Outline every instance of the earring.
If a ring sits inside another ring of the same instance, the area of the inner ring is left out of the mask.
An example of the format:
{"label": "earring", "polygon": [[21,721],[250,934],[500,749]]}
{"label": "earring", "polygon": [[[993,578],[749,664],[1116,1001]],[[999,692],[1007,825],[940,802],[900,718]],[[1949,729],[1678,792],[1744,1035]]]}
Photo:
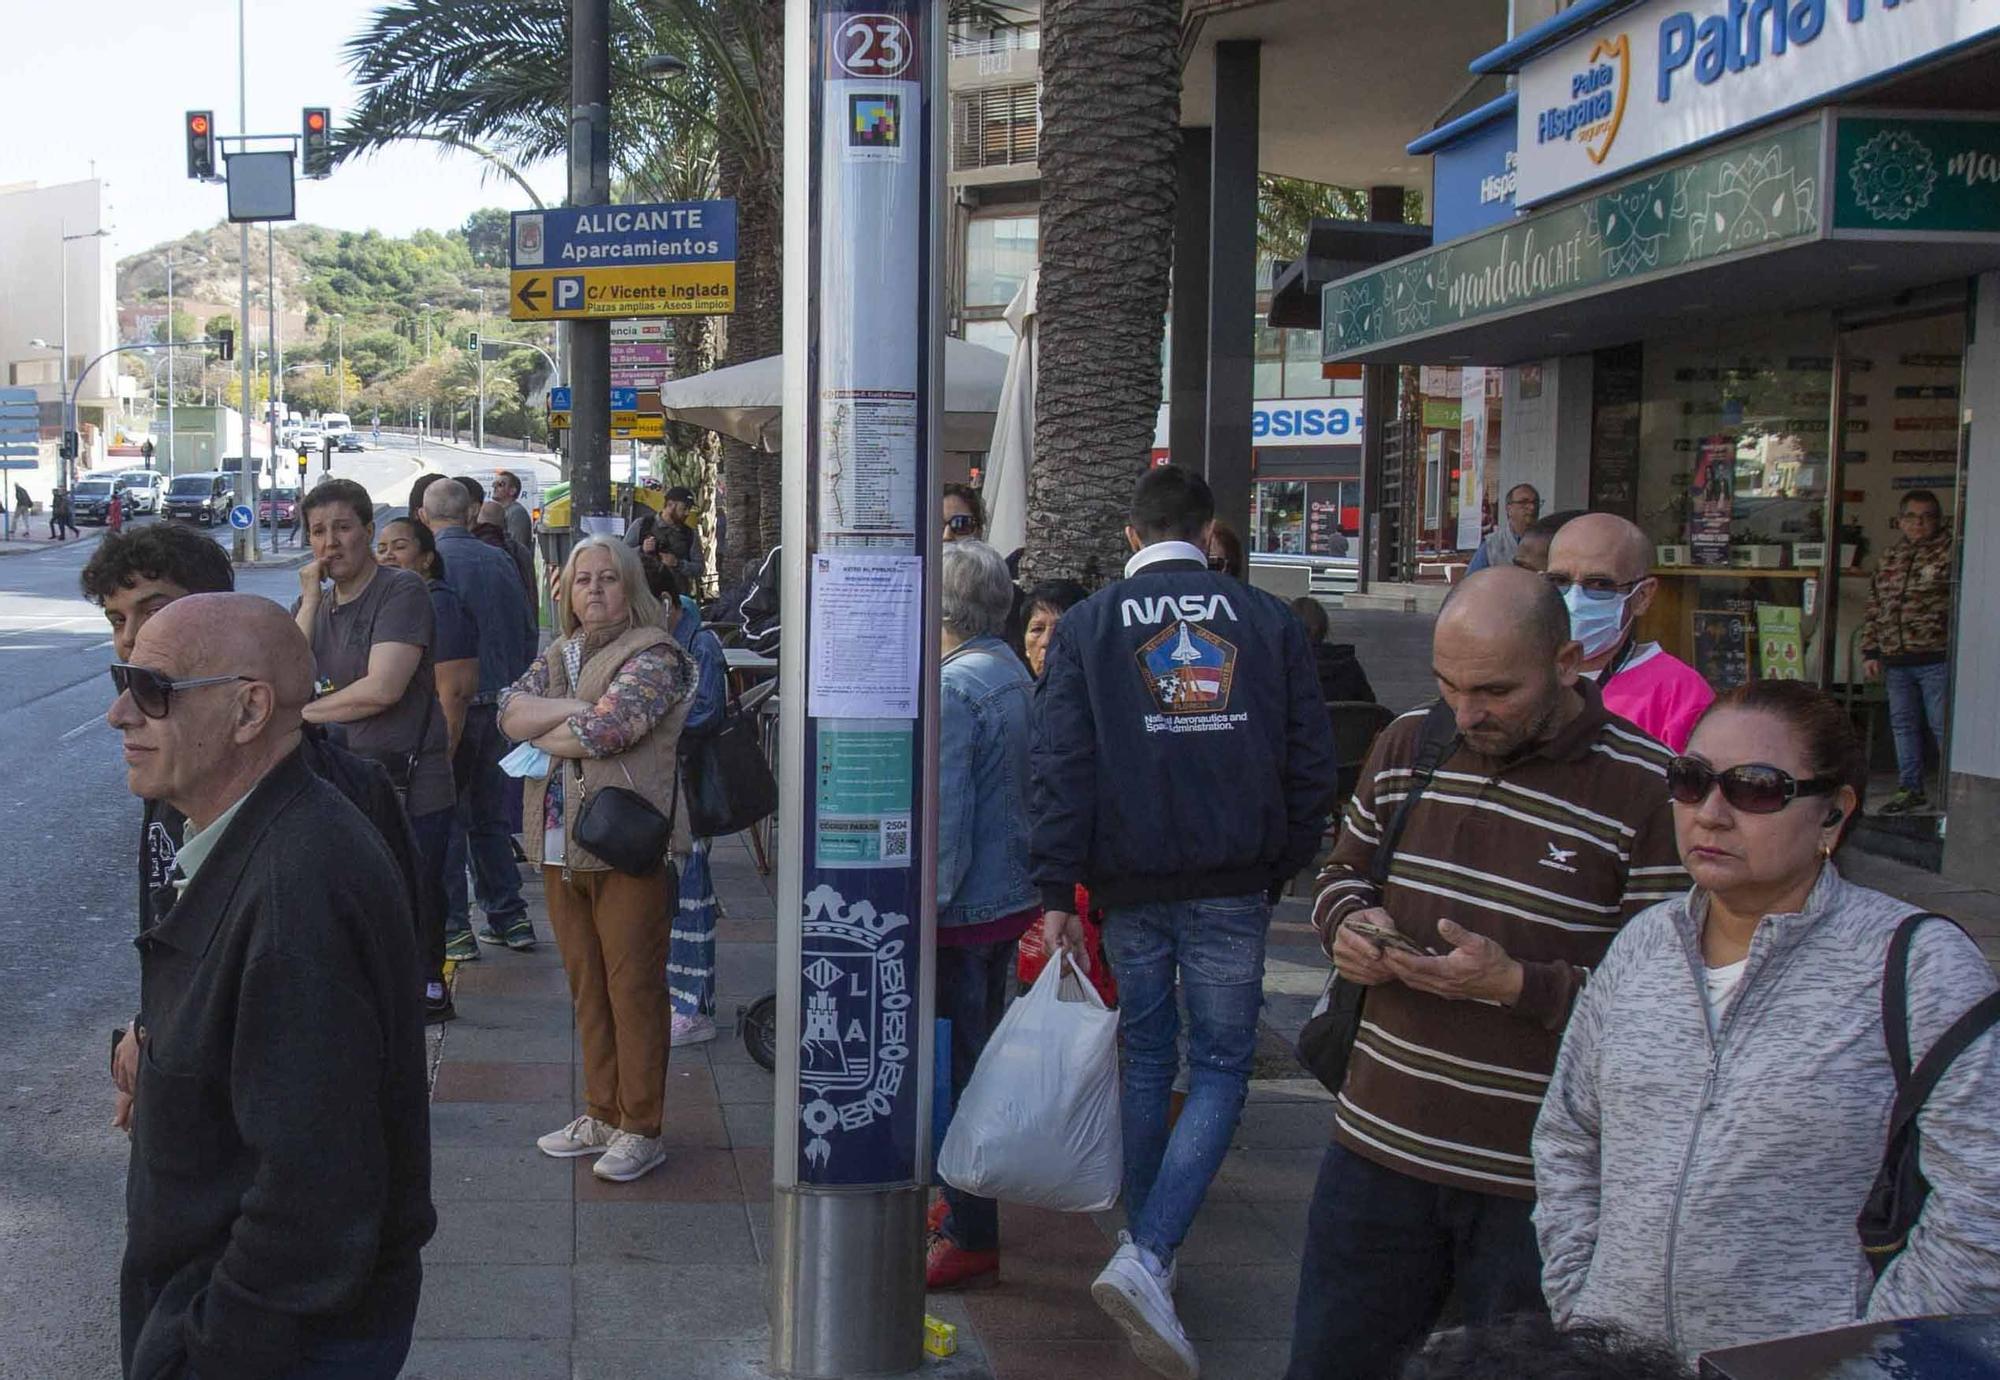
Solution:
{"label": "earring", "polygon": [[1832,844],[1823,840],[1818,850],[1820,858],[1824,861],[1830,860],[1833,849]]}

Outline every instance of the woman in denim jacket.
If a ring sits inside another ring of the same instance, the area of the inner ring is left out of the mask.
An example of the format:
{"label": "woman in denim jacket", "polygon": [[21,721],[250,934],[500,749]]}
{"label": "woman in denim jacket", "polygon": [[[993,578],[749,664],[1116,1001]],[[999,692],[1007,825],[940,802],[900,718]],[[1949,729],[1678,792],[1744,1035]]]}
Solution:
{"label": "woman in denim jacket", "polygon": [[[953,1098],[963,1090],[1005,1007],[1015,967],[1016,940],[1040,917],[1035,888],[1029,878],[1027,796],[1032,677],[1003,639],[1015,592],[1003,558],[983,541],[963,540],[945,545],[941,572],[942,666],[937,892],[936,1015],[950,1021]],[[975,1287],[995,1282],[999,1263],[997,1206],[994,1202],[947,1188],[932,1214],[926,1278],[930,1289]]]}

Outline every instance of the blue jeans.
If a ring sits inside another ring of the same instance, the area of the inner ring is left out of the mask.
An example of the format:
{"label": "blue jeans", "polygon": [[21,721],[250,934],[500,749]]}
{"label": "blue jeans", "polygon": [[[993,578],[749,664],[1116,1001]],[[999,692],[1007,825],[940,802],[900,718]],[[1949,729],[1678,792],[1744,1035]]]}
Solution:
{"label": "blue jeans", "polygon": [[1920,792],[1925,787],[1924,732],[1926,721],[1942,752],[1950,674],[1949,663],[1941,662],[1928,665],[1884,667],[1884,673],[1901,787]]}
{"label": "blue jeans", "polygon": [[[396,1335],[370,1339],[323,1339],[306,1345],[300,1364],[285,1373],[284,1380],[395,1380],[401,1373],[412,1344],[413,1325]],[[191,1368],[184,1372],[183,1380],[200,1380]]]}
{"label": "blue jeans", "polygon": [[[1166,1265],[1183,1240],[1229,1147],[1244,1104],[1256,1046],[1270,908],[1262,895],[1136,905],[1107,911],[1103,926],[1104,947],[1119,988],[1124,1173],[1122,1195],[1131,1237]],[[1179,1016],[1175,995],[1177,973],[1191,1025],[1188,1095],[1179,1120],[1169,1128],[1170,1095],[1177,1071]]]}
{"label": "blue jeans", "polygon": [[1396,1374],[1406,1353],[1430,1335],[1455,1285],[1464,1325],[1478,1325],[1521,1312],[1547,1313],[1540,1286],[1541,1261],[1531,1217],[1532,1201],[1438,1186],[1383,1167],[1336,1144],[1326,1152],[1310,1206],[1296,1302],[1291,1361],[1284,1380],[1384,1380]]}
{"label": "blue jeans", "polygon": [[[980,1056],[1005,1011],[1016,970],[1017,943],[1009,942],[954,947],[941,941],[936,948],[935,1016],[949,1023],[951,1035],[951,1088],[954,1106],[968,1084]],[[966,1251],[994,1251],[1000,1246],[997,1202],[941,1184],[949,1210],[943,1230],[955,1245]]]}
{"label": "blue jeans", "polygon": [[521,784],[503,773],[497,763],[510,747],[497,727],[497,708],[478,704],[467,710],[458,760],[469,765],[469,776],[459,793],[445,867],[447,933],[460,934],[470,929],[470,909],[465,866],[469,853],[476,896],[491,928],[503,931],[526,915],[519,870],[513,856],[507,798],[510,791],[519,796]]}
{"label": "blue jeans", "polygon": [[445,896],[448,890],[448,848],[453,822],[453,810],[447,807],[423,815],[411,817],[410,822],[428,896],[411,899],[417,913],[419,957],[425,983],[441,981],[443,975],[446,917]]}

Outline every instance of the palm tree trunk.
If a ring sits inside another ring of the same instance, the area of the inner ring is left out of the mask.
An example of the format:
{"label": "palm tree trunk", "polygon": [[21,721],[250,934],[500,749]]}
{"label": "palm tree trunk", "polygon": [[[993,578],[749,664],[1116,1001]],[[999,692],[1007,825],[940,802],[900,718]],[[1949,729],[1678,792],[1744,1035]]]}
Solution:
{"label": "palm tree trunk", "polygon": [[1034,470],[1030,477],[1024,578],[1063,576],[1092,582],[1116,576],[1125,558],[1124,528],[1133,485],[1148,463],[1162,387],[1161,359],[1175,203],[1178,148],[1180,0],[1048,0],[1043,9],[1039,358]]}

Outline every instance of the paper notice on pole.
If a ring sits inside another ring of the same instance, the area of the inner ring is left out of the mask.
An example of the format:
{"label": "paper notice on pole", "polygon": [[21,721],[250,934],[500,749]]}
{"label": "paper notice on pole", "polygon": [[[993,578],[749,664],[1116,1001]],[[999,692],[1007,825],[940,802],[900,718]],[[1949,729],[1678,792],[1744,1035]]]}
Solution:
{"label": "paper notice on pole", "polygon": [[913,765],[915,726],[911,721],[831,721],[817,725],[817,769],[815,775],[815,865],[824,870],[911,865],[915,853],[912,844]]}
{"label": "paper notice on pole", "polygon": [[814,555],[811,576],[808,715],[817,718],[916,718],[919,703],[922,557],[887,553],[831,552]]}
{"label": "paper notice on pole", "polygon": [[585,535],[623,536],[627,524],[623,517],[613,514],[611,515],[585,515],[580,518],[579,525]]}
{"label": "paper notice on pole", "polygon": [[880,537],[913,538],[915,534],[916,484],[917,394],[913,391],[874,389],[829,389],[821,392],[819,449],[822,538]]}

